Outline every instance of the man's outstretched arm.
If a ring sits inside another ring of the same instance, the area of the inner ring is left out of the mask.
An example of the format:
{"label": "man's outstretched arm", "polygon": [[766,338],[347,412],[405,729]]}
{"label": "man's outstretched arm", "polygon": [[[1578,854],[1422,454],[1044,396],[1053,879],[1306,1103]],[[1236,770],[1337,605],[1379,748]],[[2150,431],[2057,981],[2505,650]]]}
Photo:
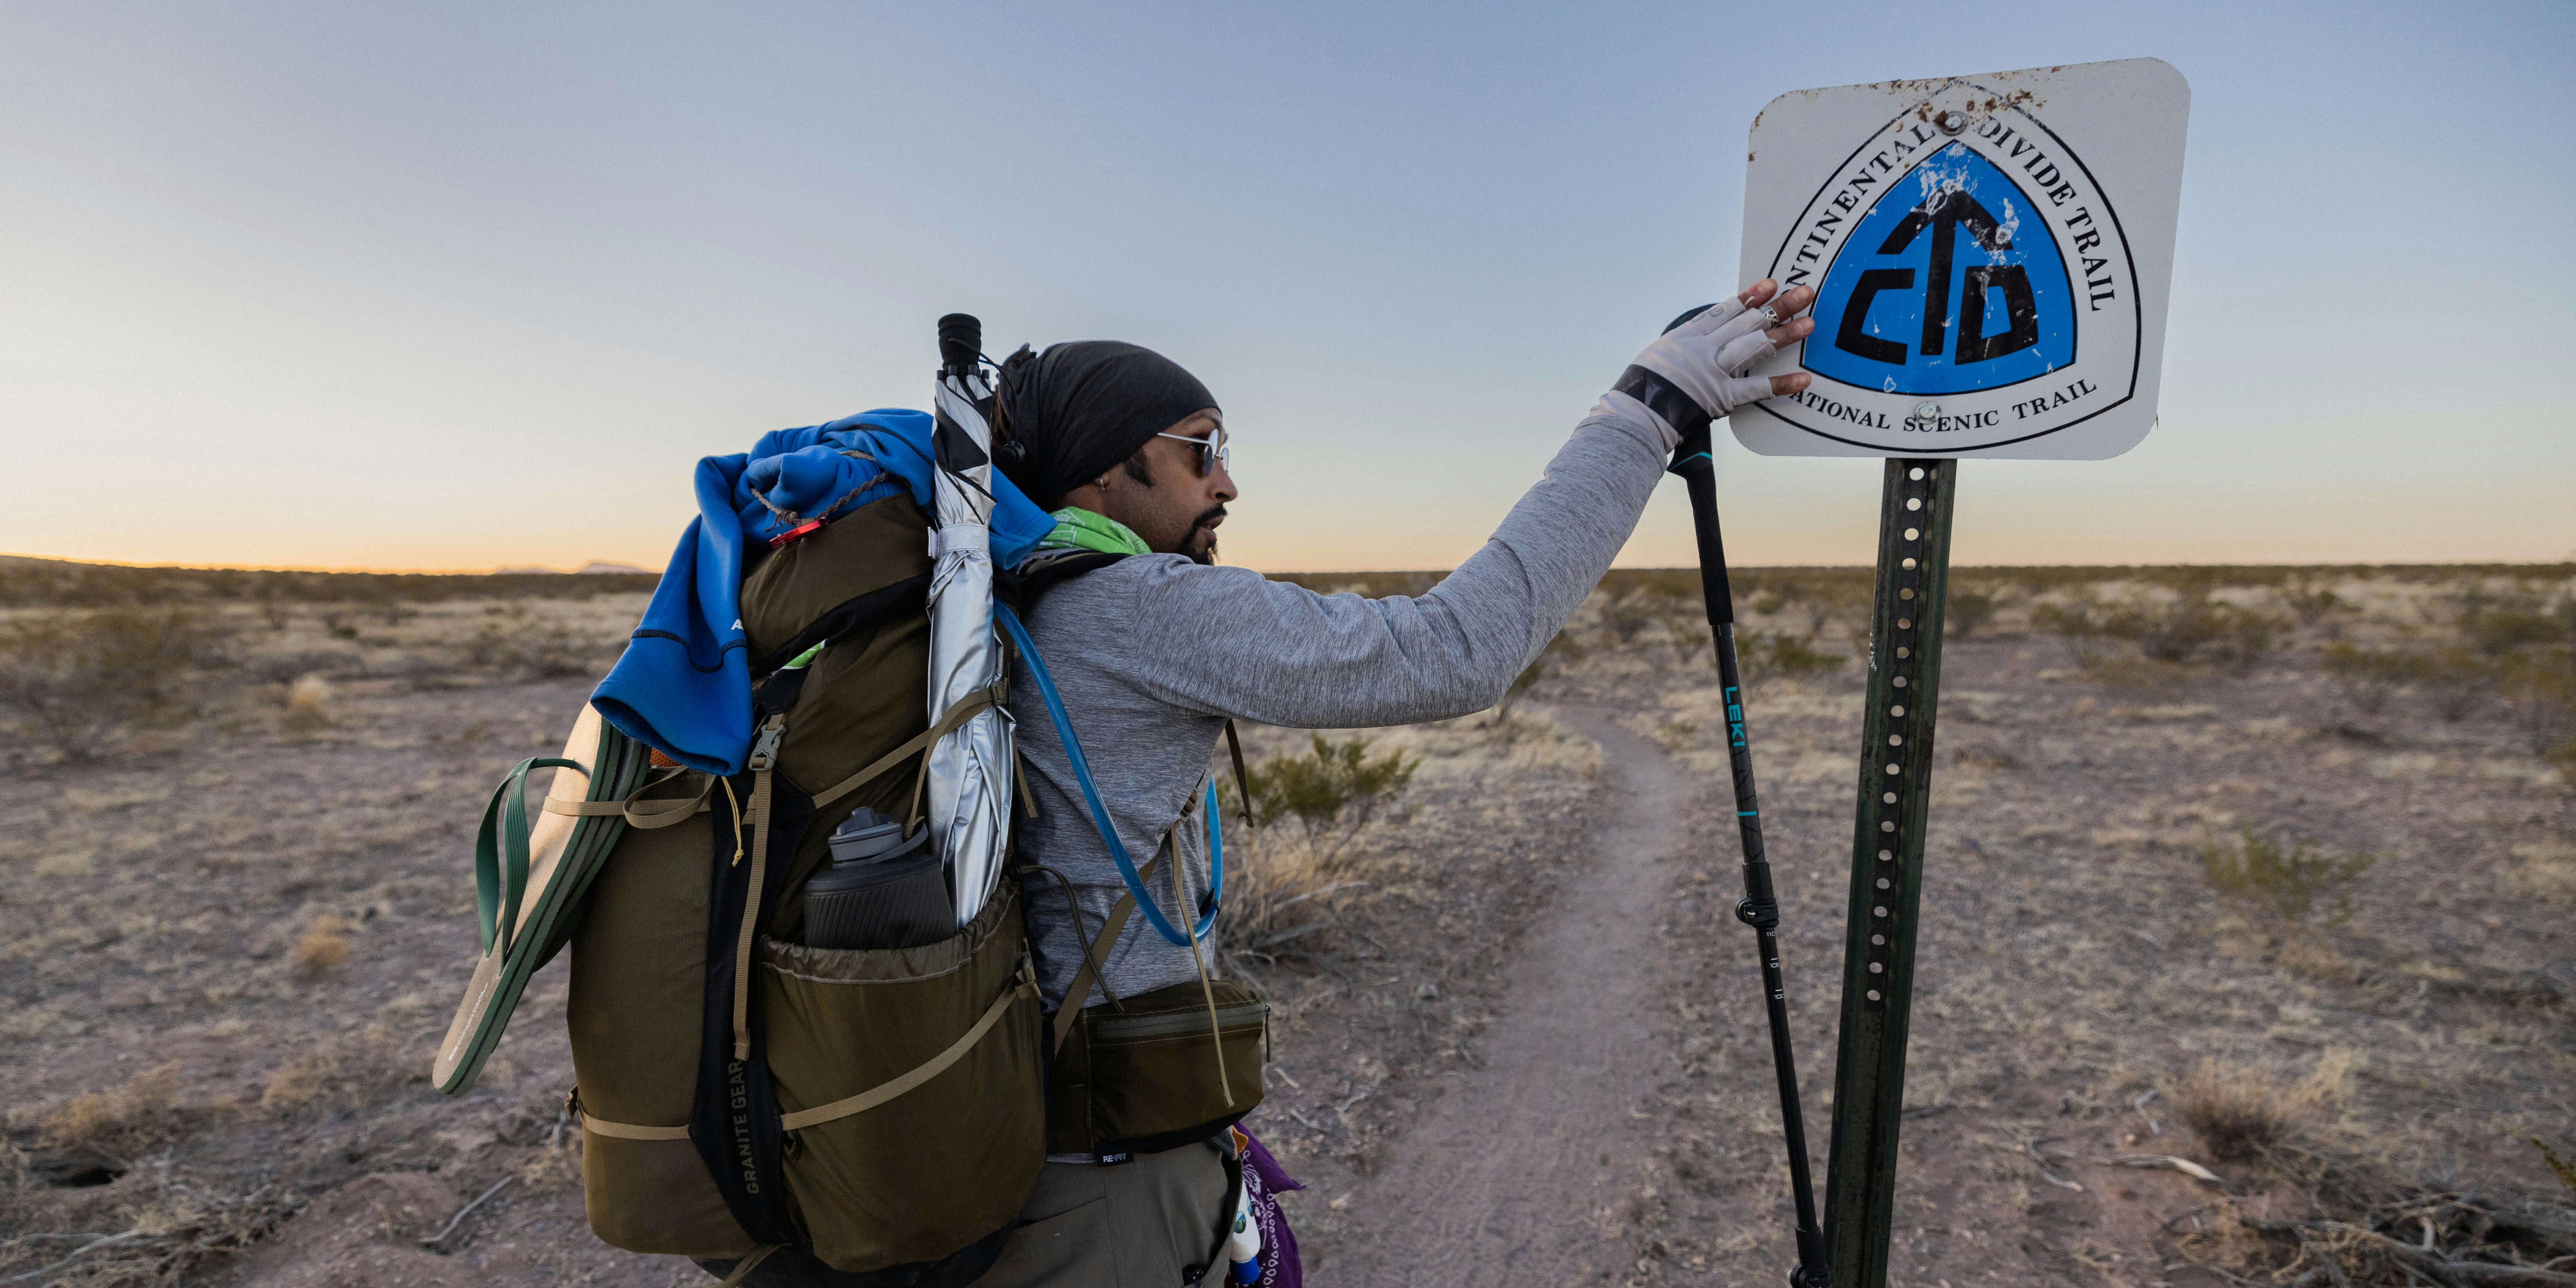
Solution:
{"label": "man's outstretched arm", "polygon": [[1807,382],[1803,374],[1762,381],[1735,374],[1777,347],[1806,335],[1813,322],[1791,317],[1813,298],[1803,287],[1775,301],[1767,281],[1677,327],[1647,350],[1583,422],[1481,550],[1430,591],[1419,597],[1326,596],[1240,568],[1208,568],[1177,559],[1138,561],[1127,658],[1131,678],[1167,703],[1289,727],[1369,727],[1455,717],[1490,707],[1570,617],[1628,539],[1681,433],[1752,400],[1795,392]]}

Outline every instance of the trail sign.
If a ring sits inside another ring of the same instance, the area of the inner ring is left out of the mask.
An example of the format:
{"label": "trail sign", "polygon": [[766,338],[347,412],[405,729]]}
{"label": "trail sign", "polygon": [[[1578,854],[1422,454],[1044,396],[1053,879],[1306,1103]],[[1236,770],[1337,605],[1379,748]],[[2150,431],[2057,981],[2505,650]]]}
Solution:
{"label": "trail sign", "polygon": [[1771,101],[1750,130],[1741,278],[1815,287],[1814,334],[1757,365],[1754,374],[1812,373],[1808,391],[1736,411],[1730,422],[1743,445],[1766,455],[2096,459],[2117,455],[2141,440],[2156,418],[2189,89],[2171,65],[2144,58],[1990,74],[1797,91]]}

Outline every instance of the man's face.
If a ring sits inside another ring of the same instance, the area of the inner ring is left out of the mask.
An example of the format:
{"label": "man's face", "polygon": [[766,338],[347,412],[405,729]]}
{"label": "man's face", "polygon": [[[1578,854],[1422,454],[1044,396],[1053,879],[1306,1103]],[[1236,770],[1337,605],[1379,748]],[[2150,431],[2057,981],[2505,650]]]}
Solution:
{"label": "man's face", "polygon": [[[1200,563],[1213,563],[1217,527],[1225,520],[1227,503],[1239,495],[1225,463],[1207,459],[1205,446],[1221,427],[1221,413],[1212,409],[1192,414],[1164,432],[1175,437],[1151,438],[1133,463],[1110,470],[1096,487],[1079,490],[1096,493],[1097,505],[1084,505],[1129,527],[1157,553],[1181,553]],[[1078,495],[1067,499],[1081,505]]]}

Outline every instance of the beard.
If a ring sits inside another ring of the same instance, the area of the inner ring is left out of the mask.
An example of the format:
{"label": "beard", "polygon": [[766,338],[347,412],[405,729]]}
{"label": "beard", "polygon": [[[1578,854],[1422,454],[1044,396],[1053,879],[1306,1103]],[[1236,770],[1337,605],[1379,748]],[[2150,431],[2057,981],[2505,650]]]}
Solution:
{"label": "beard", "polygon": [[1225,506],[1219,505],[1205,511],[1193,520],[1190,532],[1193,538],[1202,530],[1207,531],[1207,542],[1203,548],[1196,547],[1194,541],[1185,543],[1183,553],[1194,562],[1202,566],[1215,566],[1218,542],[1214,530],[1206,526],[1213,520],[1220,519],[1226,515]]}

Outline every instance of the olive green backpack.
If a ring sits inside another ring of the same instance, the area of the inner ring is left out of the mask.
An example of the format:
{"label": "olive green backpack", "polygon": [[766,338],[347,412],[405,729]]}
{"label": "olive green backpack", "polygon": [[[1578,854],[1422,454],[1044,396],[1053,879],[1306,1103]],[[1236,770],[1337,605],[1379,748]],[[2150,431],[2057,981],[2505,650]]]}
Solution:
{"label": "olive green backpack", "polygon": [[[777,1253],[856,1288],[935,1288],[972,1283],[998,1258],[1048,1152],[1143,1152],[1213,1135],[1259,1103],[1266,1007],[1241,984],[1197,983],[1065,1013],[1045,1032],[1022,918],[1020,872],[1009,872],[976,919],[953,938],[905,950],[833,950],[803,944],[800,887],[828,860],[827,836],[862,805],[907,821],[917,816],[924,750],[1004,692],[981,692],[928,722],[928,518],[908,494],[864,506],[756,559],[739,593],[753,669],[756,741],[748,770],[729,779],[672,766],[585,710],[562,757],[517,765],[486,808],[476,868],[486,950],[434,1070],[441,1090],[461,1095],[498,1038],[527,976],[568,943],[572,954],[568,1008],[589,1222],[602,1241],[632,1251],[693,1256],[738,1282]],[[559,769],[532,823],[525,799],[529,772]],[[1128,898],[1099,930],[1105,946],[1135,909]],[[1075,996],[1087,994],[1097,963],[1085,961]]]}
{"label": "olive green backpack", "polygon": [[[996,1258],[1045,1158],[1042,1020],[1014,881],[1007,876],[973,923],[947,941],[901,950],[825,950],[802,944],[800,888],[826,859],[828,834],[861,805],[902,818],[916,816],[923,750],[1002,694],[986,692],[927,722],[929,520],[908,494],[872,502],[761,558],[747,571],[739,600],[754,667],[757,740],[747,772],[731,778],[645,763],[650,753],[585,711],[564,758],[521,765],[496,793],[478,850],[493,853],[489,924],[529,923],[477,969],[497,985],[468,993],[436,1069],[442,1090],[461,1093],[505,1022],[519,982],[564,942],[573,952],[567,1015],[582,1125],[587,1212],[595,1234],[618,1248],[736,1262],[736,1280],[778,1249],[795,1248],[855,1284],[923,1288],[971,1282]],[[525,775],[565,763],[535,825],[526,824]]]}

